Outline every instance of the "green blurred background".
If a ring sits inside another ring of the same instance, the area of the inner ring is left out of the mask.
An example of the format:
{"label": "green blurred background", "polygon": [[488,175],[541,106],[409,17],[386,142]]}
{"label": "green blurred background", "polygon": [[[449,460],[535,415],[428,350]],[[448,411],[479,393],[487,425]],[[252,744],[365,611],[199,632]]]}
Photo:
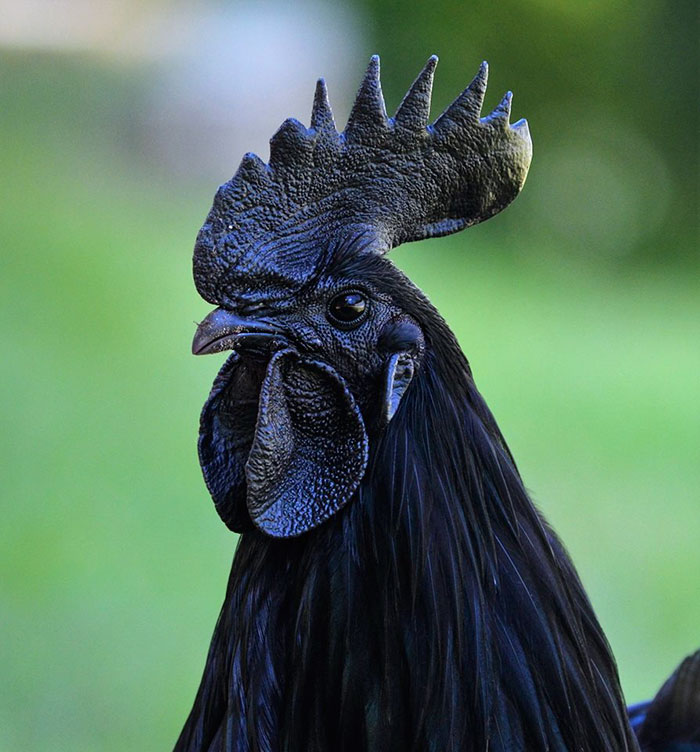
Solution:
{"label": "green blurred background", "polygon": [[694,0],[501,0],[497,3],[438,0],[423,4],[383,0],[343,3],[183,3],[118,0],[0,0],[0,53],[2,393],[0,569],[0,750],[159,750],[171,748],[193,699],[224,590],[235,539],[219,522],[201,479],[195,452],[198,414],[222,356],[195,359],[188,353],[195,322],[207,312],[190,279],[191,245],[217,185],[231,176],[243,152],[253,148],[267,158],[266,141],[287,115],[307,122],[315,76],[326,74],[338,121],[342,125],[369,54],[381,53],[387,107],[392,110],[429,54],[440,54],[434,101],[436,115],[468,81],[484,57],[491,63],[490,106],[509,88],[515,90],[514,116],[529,118],[536,152],[525,192],[505,214],[460,236],[401,248],[393,257],[428,294],[454,327],[535,499],[567,543],[613,646],[629,702],[650,696],[683,655],[700,645],[700,286],[698,280],[698,15]]}

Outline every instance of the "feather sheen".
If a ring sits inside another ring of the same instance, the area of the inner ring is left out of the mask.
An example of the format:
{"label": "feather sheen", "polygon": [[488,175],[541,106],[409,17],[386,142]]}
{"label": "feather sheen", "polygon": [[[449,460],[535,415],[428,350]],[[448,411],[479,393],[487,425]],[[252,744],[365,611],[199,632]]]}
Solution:
{"label": "feather sheen", "polygon": [[429,346],[425,360],[385,433],[371,446],[369,469],[352,502],[324,525],[296,539],[274,540],[256,531],[242,534],[195,704],[175,749],[250,752],[441,752],[474,751],[621,752],[639,750],[627,719],[614,659],[570,559],[529,498],[496,423],[474,385],[469,368],[450,330],[425,299],[417,299]]}

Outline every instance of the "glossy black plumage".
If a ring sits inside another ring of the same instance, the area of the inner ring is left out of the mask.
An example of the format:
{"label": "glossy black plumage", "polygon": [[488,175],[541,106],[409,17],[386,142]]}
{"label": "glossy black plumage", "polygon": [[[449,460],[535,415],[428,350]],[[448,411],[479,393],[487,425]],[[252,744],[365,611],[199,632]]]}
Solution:
{"label": "glossy black plumage", "polygon": [[[398,413],[373,451],[368,472],[346,514],[296,540],[274,541],[255,531],[242,535],[199,695],[179,749],[283,750],[485,750],[538,749],[567,750],[636,749],[627,723],[613,659],[566,553],[531,504],[494,421],[475,388],[464,359],[447,327],[423,299],[414,297],[415,314],[431,324],[426,333],[432,352]],[[394,277],[395,294],[402,294],[403,281],[379,258],[370,272]]]}
{"label": "glossy black plumage", "polygon": [[684,660],[664,684],[652,701],[640,704],[630,709],[631,722],[644,752],[700,752],[700,650]]}
{"label": "glossy black plumage", "polygon": [[[458,230],[503,208],[522,187],[531,151],[522,126],[512,135],[507,123],[510,95],[489,118],[479,120],[486,68],[432,127],[427,124],[434,59],[430,59],[393,119],[387,119],[373,59],[344,134],[336,134],[323,85],[317,88],[310,132],[292,122],[274,136],[271,153],[272,179],[252,157],[246,157],[236,177],[220,190],[195,249],[195,275],[200,293],[220,307],[200,325],[193,349],[198,353],[233,348],[202,413],[199,451],[206,482],[224,523],[241,533],[221,614],[214,633],[200,688],[175,750],[315,752],[470,751],[634,752],[639,749],[627,716],[612,655],[567,553],[530,501],[502,435],[477,390],[467,362],[449,328],[425,297],[383,254],[399,241]],[[423,143],[437,127],[450,144],[451,178],[434,178],[420,190],[420,164],[408,205],[404,201],[407,144]],[[308,196],[309,155],[317,148],[347,148],[344,157],[321,158],[313,201]],[[339,321],[335,300],[350,293],[363,299],[362,316]],[[401,165],[391,188],[392,159]],[[253,221],[261,213],[268,217],[262,228]]]}

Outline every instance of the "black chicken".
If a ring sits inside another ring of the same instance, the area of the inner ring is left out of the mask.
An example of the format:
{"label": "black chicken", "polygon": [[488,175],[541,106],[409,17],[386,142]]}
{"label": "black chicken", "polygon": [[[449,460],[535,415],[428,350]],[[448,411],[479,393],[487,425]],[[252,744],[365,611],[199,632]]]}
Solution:
{"label": "black chicken", "polygon": [[[269,164],[246,154],[234,178],[220,188],[194,248],[194,276],[199,293],[217,308],[200,324],[192,347],[196,354],[233,350],[218,376],[201,416],[199,455],[206,483],[223,522],[241,535],[199,691],[175,750],[330,752],[577,750],[593,752],[639,750],[623,700],[614,659],[569,557],[528,497],[504,439],[478,391],[453,333],[422,293],[384,255],[400,243],[453,233],[493,216],[515,198],[524,183],[532,154],[527,122],[509,124],[510,92],[488,117],[479,116],[488,78],[485,63],[469,86],[431,126],[428,122],[435,56],[429,60],[392,118],[387,117],[380,87],[378,58],[373,56],[343,134],[336,131],[323,80],[317,86],[309,130],[291,118],[272,136]],[[635,725],[655,724],[653,707],[636,709]],[[684,731],[679,741],[700,741],[697,728]],[[688,686],[697,686],[697,660]]]}

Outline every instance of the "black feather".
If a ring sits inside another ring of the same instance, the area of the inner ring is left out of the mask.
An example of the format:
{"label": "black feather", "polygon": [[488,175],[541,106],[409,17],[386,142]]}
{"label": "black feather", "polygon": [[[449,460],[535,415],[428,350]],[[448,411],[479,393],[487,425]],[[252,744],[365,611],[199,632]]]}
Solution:
{"label": "black feather", "polygon": [[643,752],[700,752],[700,650],[685,659],[665,683],[651,702],[645,703],[632,711],[633,723]]}
{"label": "black feather", "polygon": [[426,359],[385,433],[372,444],[369,469],[353,501],[324,525],[295,540],[274,540],[255,530],[242,534],[198,696],[175,750],[211,750],[311,752],[411,751],[460,752],[539,750],[592,752],[638,750],[627,719],[615,665],[608,645],[566,552],[530,501],[495,421],[480,396],[456,340],[435,310],[384,258],[365,259],[365,272],[380,276],[386,289],[422,324],[426,340]]}

